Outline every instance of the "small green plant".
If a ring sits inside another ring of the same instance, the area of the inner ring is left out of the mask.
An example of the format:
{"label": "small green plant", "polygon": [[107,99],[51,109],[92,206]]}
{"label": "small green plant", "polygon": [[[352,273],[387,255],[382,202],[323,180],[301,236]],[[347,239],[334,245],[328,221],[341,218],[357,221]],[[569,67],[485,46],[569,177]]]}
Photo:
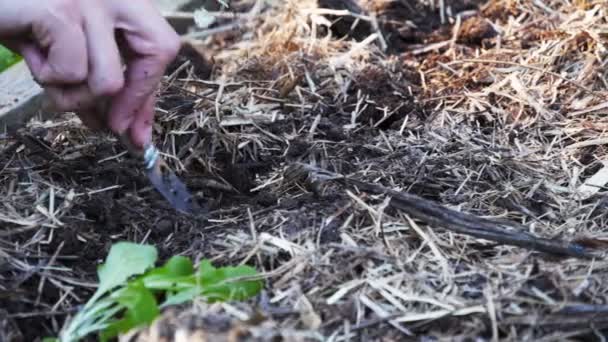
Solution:
{"label": "small green plant", "polygon": [[5,47],[1,45],[0,46],[0,72],[1,72],[5,70],[9,67],[13,65],[21,60],[21,57]]}
{"label": "small green plant", "polygon": [[[263,284],[254,268],[246,266],[216,268],[207,260],[202,261],[196,271],[191,260],[181,256],[173,256],[162,266],[154,268],[157,258],[157,251],[154,246],[137,244],[126,242],[120,242],[112,246],[105,262],[98,269],[99,285],[96,291],[82,309],[61,332],[59,339],[47,339],[46,341],[74,342],[97,332],[100,341],[106,341],[134,328],[152,323],[164,307],[189,301],[198,296],[202,296],[211,302],[248,299],[258,294],[262,288]],[[158,300],[162,300],[160,306]]]}

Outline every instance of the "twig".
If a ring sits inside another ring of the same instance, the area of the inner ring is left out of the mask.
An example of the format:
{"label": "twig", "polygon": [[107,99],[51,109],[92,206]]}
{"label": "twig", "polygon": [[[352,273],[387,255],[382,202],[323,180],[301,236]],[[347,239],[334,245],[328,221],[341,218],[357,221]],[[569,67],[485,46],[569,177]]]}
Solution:
{"label": "twig", "polygon": [[443,227],[448,230],[492,241],[506,245],[511,245],[555,255],[583,258],[592,258],[603,257],[603,255],[575,243],[538,237],[525,231],[526,227],[513,222],[506,222],[488,219],[456,211],[445,207],[433,201],[408,193],[396,191],[380,186],[356,180],[308,165],[299,163],[295,167],[303,170],[321,181],[332,181],[351,188],[375,194],[381,194],[391,196],[390,204],[393,208],[401,210],[414,217],[431,225]]}
{"label": "twig", "polygon": [[243,26],[243,22],[239,20],[234,22],[223,25],[213,28],[201,31],[190,33],[185,36],[185,38],[190,39],[202,39],[207,37],[213,35],[230,31],[239,29]]}

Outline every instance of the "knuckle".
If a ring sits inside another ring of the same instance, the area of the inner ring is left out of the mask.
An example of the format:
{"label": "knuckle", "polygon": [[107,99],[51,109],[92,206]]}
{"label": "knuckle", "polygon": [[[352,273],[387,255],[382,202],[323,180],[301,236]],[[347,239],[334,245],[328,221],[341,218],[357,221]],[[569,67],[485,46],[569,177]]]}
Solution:
{"label": "knuckle", "polygon": [[50,82],[54,80],[61,83],[72,83],[70,84],[80,83],[84,82],[88,76],[88,69],[85,63],[77,63],[81,65],[71,65],[63,61],[59,61],[59,63],[52,61],[48,66],[44,72],[42,73],[41,78],[43,81]]}
{"label": "knuckle", "polygon": [[159,46],[159,51],[158,55],[164,60],[162,61],[168,62],[172,61],[178,54],[181,48],[181,43],[179,37],[176,33],[172,32],[169,37],[169,39],[164,40]]}
{"label": "knuckle", "polygon": [[50,4],[51,8],[57,12],[54,13],[60,14],[67,17],[74,15],[75,9],[77,4],[77,0],[54,0],[48,3]]}
{"label": "knuckle", "polygon": [[125,83],[124,78],[117,78],[115,77],[111,78],[103,77],[99,79],[92,82],[91,89],[94,95],[99,96],[108,96],[117,94],[123,88]]}
{"label": "knuckle", "polygon": [[63,79],[65,82],[74,83],[79,83],[84,82],[87,78],[87,69],[83,67],[79,68],[73,68],[75,69],[66,68],[59,72],[59,77]]}
{"label": "knuckle", "polygon": [[72,71],[57,71],[52,75],[48,75],[48,82],[51,83],[76,84],[79,84],[86,80],[86,75],[78,72]]}
{"label": "knuckle", "polygon": [[93,99],[89,96],[85,96],[74,90],[70,90],[65,88],[55,87],[48,87],[47,90],[54,105],[54,109],[55,109],[61,112],[72,112],[81,110],[89,105]]}

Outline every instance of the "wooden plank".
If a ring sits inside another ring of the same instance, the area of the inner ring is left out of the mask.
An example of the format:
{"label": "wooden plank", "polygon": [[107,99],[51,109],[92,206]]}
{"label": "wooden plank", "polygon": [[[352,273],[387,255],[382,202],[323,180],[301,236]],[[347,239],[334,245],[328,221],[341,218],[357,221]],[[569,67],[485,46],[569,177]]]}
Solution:
{"label": "wooden plank", "polygon": [[45,99],[43,95],[43,90],[34,80],[25,62],[20,62],[2,73],[0,73],[0,123],[2,131],[12,131],[19,128],[28,122],[32,118],[38,114],[44,109]]}

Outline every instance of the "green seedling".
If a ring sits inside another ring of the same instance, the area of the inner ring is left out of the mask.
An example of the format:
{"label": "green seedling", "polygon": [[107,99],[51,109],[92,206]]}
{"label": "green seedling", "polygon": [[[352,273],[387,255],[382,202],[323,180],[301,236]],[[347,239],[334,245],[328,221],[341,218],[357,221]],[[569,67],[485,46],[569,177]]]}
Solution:
{"label": "green seedling", "polygon": [[254,268],[246,266],[216,268],[208,260],[203,260],[197,270],[190,259],[180,256],[171,257],[164,265],[155,268],[157,254],[156,247],[125,242],[121,242],[112,246],[105,263],[98,268],[99,286],[91,298],[63,330],[58,339],[50,339],[46,341],[74,342],[92,334],[98,334],[100,341],[107,341],[134,328],[152,323],[159,316],[161,308],[182,303],[201,297],[210,302],[241,300],[245,300],[258,294],[262,288],[263,284]]}

